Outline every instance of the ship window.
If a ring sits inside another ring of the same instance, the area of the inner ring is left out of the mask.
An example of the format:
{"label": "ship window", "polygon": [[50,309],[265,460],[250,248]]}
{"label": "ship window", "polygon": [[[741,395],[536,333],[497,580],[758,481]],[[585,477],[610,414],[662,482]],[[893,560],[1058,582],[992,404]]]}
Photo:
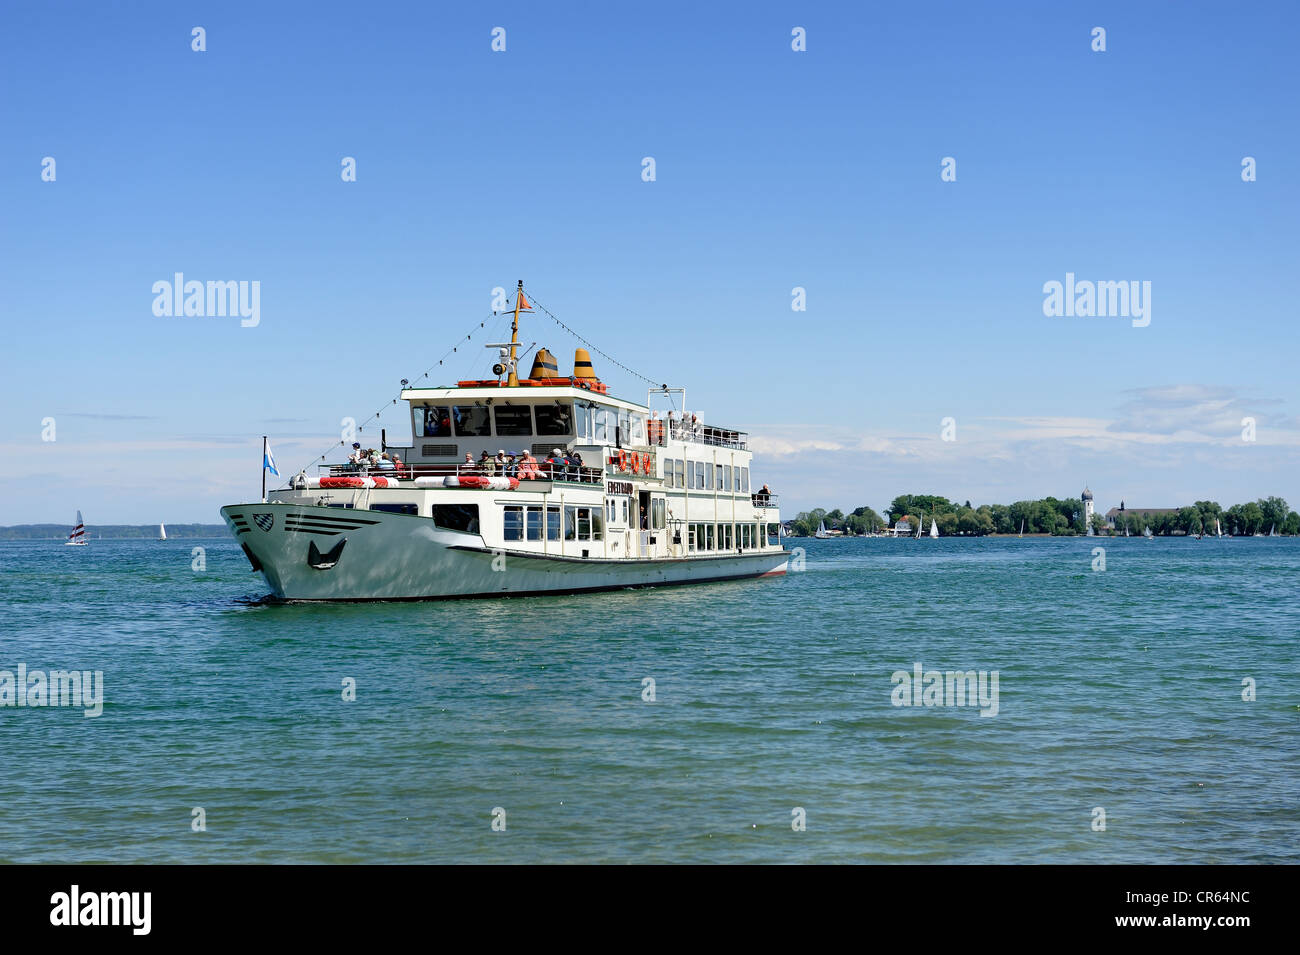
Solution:
{"label": "ship window", "polygon": [[703,462],[697,462],[696,465],[694,487],[697,489],[705,489],[705,466]]}
{"label": "ship window", "polygon": [[456,434],[460,436],[486,436],[490,434],[490,427],[487,407],[471,406],[456,406],[451,409],[455,424]]}
{"label": "ship window", "polygon": [[742,474],[742,484],[741,491],[747,493],[750,491],[749,475],[749,468],[744,466],[741,470]]}
{"label": "ship window", "polygon": [[673,481],[673,464],[671,459],[662,458],[663,481],[665,487],[672,487]]}
{"label": "ship window", "polygon": [[679,487],[685,487],[685,476],[684,463],[682,459],[676,459],[675,464],[675,475],[674,486]]}
{"label": "ship window", "polygon": [[652,522],[651,529],[656,530],[663,529],[666,525],[666,503],[664,498],[652,498]]}
{"label": "ship window", "polygon": [[722,489],[726,491],[732,491],[732,467],[729,465],[724,465],[722,469]]}
{"label": "ship window", "polygon": [[719,550],[730,550],[732,546],[732,527],[729,525],[720,525],[719,530]]}
{"label": "ship window", "polygon": [[720,491],[725,489],[722,465],[715,465],[715,488]]}
{"label": "ship window", "polygon": [[629,505],[628,501],[625,497],[622,502],[621,512],[622,522],[624,524],[628,523],[629,517],[628,509]]}
{"label": "ship window", "polygon": [[592,424],[590,407],[584,403],[579,402],[576,408],[577,434],[578,440],[587,441],[591,439],[591,433]]}
{"label": "ship window", "polygon": [[446,406],[420,406],[413,410],[415,421],[415,429],[417,434],[426,437],[446,437],[451,435],[451,425],[450,408]]}
{"label": "ship window", "polygon": [[498,406],[494,408],[496,434],[502,436],[527,436],[532,434],[531,407],[526,406]]}
{"label": "ship window", "polygon": [[592,540],[604,540],[604,516],[601,509],[597,508],[592,510]]}
{"label": "ship window", "polygon": [[605,443],[610,440],[612,428],[612,412],[608,409],[597,407],[591,411],[593,441],[597,443]]}
{"label": "ship window", "polygon": [[561,534],[561,515],[559,506],[549,506],[547,509],[547,540],[560,540]]}
{"label": "ship window", "polygon": [[504,540],[511,541],[523,540],[523,506],[505,506],[504,511]]}
{"label": "ship window", "polygon": [[577,539],[577,525],[576,516],[577,508],[573,506],[565,506],[564,511],[564,540],[571,541]]}
{"label": "ship window", "polygon": [[526,539],[530,541],[537,541],[541,540],[541,529],[542,523],[541,512],[541,508],[537,507],[528,507],[526,510]]}
{"label": "ship window", "polygon": [[432,509],[432,516],[436,527],[470,533],[479,533],[479,516],[477,504],[433,504]]}
{"label": "ship window", "polygon": [[572,433],[573,418],[571,405],[566,403],[557,403],[548,405],[538,405],[535,410],[536,414],[537,434],[544,436],[566,436]]}
{"label": "ship window", "polygon": [[711,524],[707,524],[704,528],[705,532],[705,549],[710,550],[715,550],[715,540],[714,535],[715,529],[715,525]]}
{"label": "ship window", "polygon": [[694,461],[688,460],[686,464],[686,488],[694,488],[695,484],[695,468],[696,466]]}
{"label": "ship window", "polygon": [[643,447],[646,443],[646,420],[644,415],[634,412],[631,416],[631,444]]}
{"label": "ship window", "polygon": [[413,503],[405,504],[383,503],[370,504],[369,510],[401,514],[418,515],[419,511],[418,505]]}
{"label": "ship window", "polygon": [[591,508],[582,507],[577,509],[577,530],[579,539],[585,541],[591,540],[592,535]]}

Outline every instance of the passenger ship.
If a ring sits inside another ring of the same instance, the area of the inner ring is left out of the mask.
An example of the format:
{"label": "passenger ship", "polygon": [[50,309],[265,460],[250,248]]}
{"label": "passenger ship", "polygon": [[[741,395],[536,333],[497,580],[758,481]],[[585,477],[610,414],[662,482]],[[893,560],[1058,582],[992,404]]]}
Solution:
{"label": "passenger ship", "polygon": [[[259,503],[230,505],[220,511],[251,563],[279,598],[289,600],[390,600],[566,593],[783,575],[790,555],[780,540],[777,497],[755,490],[746,433],[697,422],[685,411],[661,419],[650,409],[654,395],[686,401],[683,389],[651,388],[645,405],[612,397],[594,372],[587,350],[578,348],[571,377],[559,377],[555,360],[545,348],[538,352],[527,379],[517,376],[519,313],[530,311],[521,283],[515,297],[510,343],[501,345],[495,380],[459,381],[455,387],[404,387],[399,398],[410,406],[411,446],[385,449],[401,458],[401,468],[383,471],[351,465],[322,466],[321,475],[299,474]],[[478,458],[499,451],[531,454],[513,468],[485,473]],[[583,464],[553,462],[557,448],[562,459],[577,452]]]}

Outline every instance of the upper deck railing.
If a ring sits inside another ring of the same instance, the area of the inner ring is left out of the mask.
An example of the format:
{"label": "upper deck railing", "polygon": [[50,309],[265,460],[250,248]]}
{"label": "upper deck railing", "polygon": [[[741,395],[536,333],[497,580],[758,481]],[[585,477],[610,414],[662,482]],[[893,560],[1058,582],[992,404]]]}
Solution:
{"label": "upper deck railing", "polygon": [[[472,465],[460,464],[422,464],[405,465],[400,468],[384,468],[350,465],[319,465],[320,470],[327,471],[329,477],[389,477],[404,481],[410,481],[420,477],[472,476],[501,476],[527,479],[519,465],[502,467],[498,465],[489,470],[476,463]],[[535,479],[555,482],[600,485],[604,479],[604,472],[598,468],[559,465],[540,461],[535,464]]]}
{"label": "upper deck railing", "polygon": [[775,508],[779,507],[778,498],[776,494],[759,492],[751,494],[752,503],[756,507],[768,507]]}
{"label": "upper deck railing", "polygon": [[652,420],[647,423],[648,443],[653,446],[664,446],[670,439],[712,446],[729,448],[737,450],[748,450],[747,433],[738,431],[685,421],[672,420],[666,421]]}

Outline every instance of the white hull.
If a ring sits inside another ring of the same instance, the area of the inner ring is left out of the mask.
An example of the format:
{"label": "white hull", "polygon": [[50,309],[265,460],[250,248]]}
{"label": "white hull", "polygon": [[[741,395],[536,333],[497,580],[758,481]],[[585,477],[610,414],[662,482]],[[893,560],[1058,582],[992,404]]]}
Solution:
{"label": "white hull", "polygon": [[278,599],[313,601],[398,600],[567,593],[784,575],[790,552],[772,549],[646,559],[561,556],[508,548],[491,549],[481,535],[444,529],[421,516],[293,504],[259,503],[222,507],[221,514]]}

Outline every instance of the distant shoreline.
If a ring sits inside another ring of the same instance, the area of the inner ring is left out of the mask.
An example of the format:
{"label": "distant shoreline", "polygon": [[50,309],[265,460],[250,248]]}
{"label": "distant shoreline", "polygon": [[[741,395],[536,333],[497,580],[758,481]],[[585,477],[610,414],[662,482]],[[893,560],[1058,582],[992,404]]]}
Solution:
{"label": "distant shoreline", "polygon": [[[13,540],[59,541],[66,540],[71,529],[71,524],[46,524],[17,525],[0,527],[0,541]],[[158,540],[159,524],[135,525],[99,525],[89,524],[86,531],[87,539],[120,540],[127,539]],[[167,540],[226,537],[229,533],[225,524],[205,524],[179,523],[166,525]]]}

